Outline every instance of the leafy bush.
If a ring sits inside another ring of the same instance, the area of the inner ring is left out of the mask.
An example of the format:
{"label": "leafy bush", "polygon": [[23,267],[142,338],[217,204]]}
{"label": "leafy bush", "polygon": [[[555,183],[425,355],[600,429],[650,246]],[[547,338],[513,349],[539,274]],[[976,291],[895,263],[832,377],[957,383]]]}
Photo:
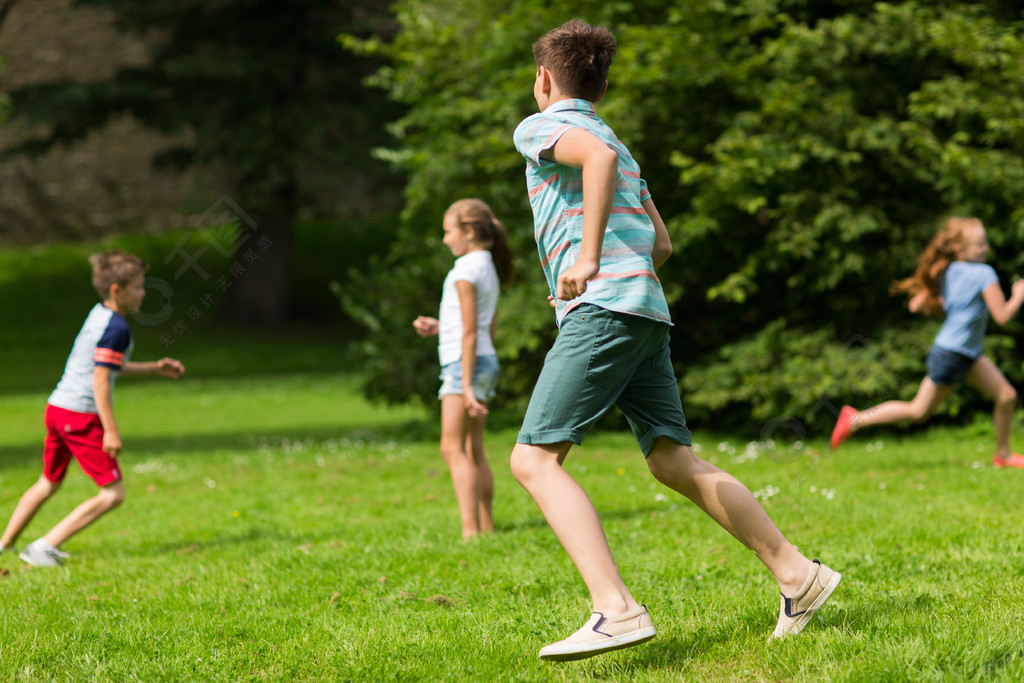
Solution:
{"label": "leafy bush", "polygon": [[[707,363],[688,370],[682,383],[685,410],[689,418],[715,430],[732,429],[763,440],[773,433],[800,437],[812,431],[819,435],[830,431],[841,407],[847,403],[861,410],[887,400],[912,400],[925,374],[925,358],[940,323],[931,319],[909,329],[889,328],[874,339],[857,334],[843,340],[830,329],[807,330],[786,327],[784,321],[776,321],[748,338],[727,345],[707,359]],[[1021,361],[1013,357],[1016,344],[1011,334],[995,333],[986,339],[986,352],[1013,381],[1023,380]],[[971,389],[956,390],[937,412],[938,416],[958,419],[979,410],[991,411],[991,401]]]}
{"label": "leafy bush", "polygon": [[[448,202],[463,196],[481,196],[513,229],[513,248],[526,264],[523,292],[508,291],[501,313],[516,322],[510,354],[511,391],[527,391],[552,331],[543,301],[533,304],[538,270],[533,250],[522,163],[510,140],[515,125],[533,111],[531,42],[572,16],[610,27],[620,42],[608,92],[597,110],[634,152],[672,236],[676,254],[661,271],[677,326],[673,350],[694,410],[742,423],[809,411],[820,398],[855,390],[874,396],[907,395],[920,378],[930,326],[917,327],[888,292],[889,282],[908,274],[943,214],[975,214],[985,221],[995,253],[993,262],[1003,279],[1024,266],[1016,247],[1024,238],[1024,211],[1018,199],[1024,176],[1024,29],[1017,3],[997,0],[952,3],[896,2],[809,3],[798,0],[576,2],[517,0],[497,8],[481,3],[402,0],[395,6],[401,29],[393,42],[363,44],[391,59],[373,80],[409,109],[393,126],[395,145],[383,154],[409,174],[405,228],[413,245],[424,241],[420,218],[427,216],[432,231]],[[405,316],[417,307],[397,300],[405,292],[418,302],[439,288],[441,270],[403,268],[419,281],[390,288],[389,307]],[[861,349],[843,346],[858,333],[875,341]],[[382,308],[376,336],[391,333]],[[400,246],[402,256],[421,258],[413,248]],[[394,342],[376,338],[377,349]]]}

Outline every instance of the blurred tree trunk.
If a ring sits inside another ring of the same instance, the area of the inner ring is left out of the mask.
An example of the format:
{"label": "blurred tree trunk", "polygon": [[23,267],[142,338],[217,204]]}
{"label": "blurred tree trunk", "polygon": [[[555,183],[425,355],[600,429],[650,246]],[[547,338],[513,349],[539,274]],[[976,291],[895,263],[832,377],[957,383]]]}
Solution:
{"label": "blurred tree trunk", "polygon": [[291,279],[294,229],[300,205],[300,193],[295,183],[289,183],[280,187],[269,196],[261,198],[257,204],[258,208],[251,216],[256,228],[249,231],[241,230],[239,239],[245,239],[236,252],[231,272],[236,275],[228,292],[223,317],[233,324],[251,326],[277,326],[287,323],[291,290]]}

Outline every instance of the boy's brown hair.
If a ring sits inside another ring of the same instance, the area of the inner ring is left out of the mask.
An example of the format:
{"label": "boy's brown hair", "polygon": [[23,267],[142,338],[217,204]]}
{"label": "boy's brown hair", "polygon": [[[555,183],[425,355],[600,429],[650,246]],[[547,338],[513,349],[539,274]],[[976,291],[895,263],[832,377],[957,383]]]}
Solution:
{"label": "boy's brown hair", "polygon": [[573,18],[561,26],[548,32],[533,44],[533,55],[538,66],[543,66],[550,71],[560,89],[567,95],[592,101],[598,100],[603,92],[612,60],[617,50],[616,40],[606,28],[593,26]]}
{"label": "boy's brown hair", "polygon": [[110,296],[111,286],[115,284],[125,286],[148,269],[148,264],[137,256],[116,250],[112,251],[92,254],[89,258],[92,268],[92,284],[102,300],[107,300]]}

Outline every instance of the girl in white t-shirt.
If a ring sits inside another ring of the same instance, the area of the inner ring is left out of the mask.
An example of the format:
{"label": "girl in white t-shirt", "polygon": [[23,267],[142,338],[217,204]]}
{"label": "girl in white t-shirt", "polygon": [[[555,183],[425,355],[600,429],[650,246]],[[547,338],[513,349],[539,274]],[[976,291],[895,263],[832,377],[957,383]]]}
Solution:
{"label": "girl in white t-shirt", "polygon": [[993,458],[993,466],[1024,468],[1024,456],[1013,453],[1009,443],[1017,392],[991,360],[981,350],[989,315],[1002,326],[1016,315],[1024,301],[1024,280],[1013,282],[1010,298],[1006,300],[993,267],[984,264],[989,248],[983,223],[977,218],[954,217],[949,219],[923,252],[915,275],[893,285],[894,293],[908,294],[910,312],[947,316],[927,357],[927,372],[913,401],[888,401],[861,412],[847,405],[841,411],[832,435],[832,447],[836,448],[854,432],[868,426],[907,420],[923,423],[963,380],[994,401],[996,448]]}
{"label": "girl in white t-shirt", "polygon": [[444,243],[457,259],[444,281],[438,318],[419,316],[412,322],[419,336],[439,335],[439,355],[442,385],[439,391],[442,417],[441,452],[450,470],[462,521],[462,536],[467,538],[493,530],[492,506],[494,490],[493,476],[485,457],[483,446],[483,432],[488,411],[485,403],[493,396],[499,369],[493,338],[500,285],[510,282],[513,271],[505,228],[483,200],[463,199],[452,204],[445,213],[443,223]]}

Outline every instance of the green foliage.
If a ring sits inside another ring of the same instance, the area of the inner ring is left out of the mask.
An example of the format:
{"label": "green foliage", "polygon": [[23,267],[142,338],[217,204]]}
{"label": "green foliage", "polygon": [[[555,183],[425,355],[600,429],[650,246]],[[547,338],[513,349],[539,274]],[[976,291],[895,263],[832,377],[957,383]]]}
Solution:
{"label": "green foliage", "polygon": [[[10,97],[0,91],[0,123],[2,123],[9,113],[10,107]],[[2,59],[0,59],[0,73],[2,73],[4,67],[4,63]]]}
{"label": "green foliage", "polygon": [[[555,3],[521,0],[495,8],[408,0],[396,6],[401,29],[393,43],[373,45],[392,61],[374,80],[410,109],[395,125],[396,147],[383,154],[409,172],[407,228],[416,241],[425,215],[434,225],[448,201],[472,193],[487,199],[514,228],[516,249],[526,263],[533,261],[521,162],[510,142],[514,125],[533,111],[531,42],[572,15],[610,27],[620,43],[608,93],[597,109],[636,155],[672,236],[676,254],[659,274],[669,293],[676,327],[672,351],[687,387],[707,383],[687,376],[735,382],[750,359],[743,353],[719,353],[723,346],[759,353],[776,343],[814,356],[820,342],[840,350],[847,339],[922,339],[933,329],[912,318],[888,292],[890,282],[907,275],[944,214],[979,215],[989,228],[994,265],[1004,280],[1024,266],[1016,247],[1024,237],[1024,217],[1019,188],[1024,186],[1024,96],[1019,87],[1024,71],[1024,25],[1015,2],[806,2],[794,0],[699,0],[682,4],[662,1]],[[749,414],[764,395],[726,383],[699,405],[735,419]],[[757,407],[757,415],[812,405],[825,395],[807,397],[806,382],[775,382],[769,407]],[[898,368],[917,367],[924,361],[920,343],[892,349],[907,356]],[[540,347],[547,332],[538,324],[525,330]],[[529,314],[541,318],[550,313],[537,301]],[[516,366],[517,377],[535,375],[536,368]],[[886,373],[885,365],[864,369],[873,377]],[[540,269],[527,265],[529,283]],[[810,370],[786,366],[803,378]],[[813,391],[828,389],[819,377]]]}
{"label": "green foliage", "polygon": [[144,65],[119,68],[112,78],[91,82],[54,82],[22,87],[11,93],[15,110],[28,129],[25,139],[6,153],[39,154],[54,145],[75,142],[119,115],[130,114],[145,125],[173,136],[177,143],[160,153],[156,163],[174,168],[206,164],[225,171],[238,184],[233,196],[272,246],[246,269],[254,275],[239,280],[229,299],[230,316],[238,323],[286,323],[288,308],[294,226],[301,213],[317,218],[338,205],[337,187],[350,187],[343,195],[361,199],[349,217],[393,206],[397,194],[389,189],[396,179],[387,166],[370,158],[367,150],[387,138],[382,123],[400,112],[381,92],[362,87],[360,80],[380,65],[377,61],[357,56],[338,47],[335,34],[342,29],[361,36],[386,32],[391,18],[386,6],[371,0],[344,3],[337,0],[228,0],[212,3],[179,0],[139,3],[129,0],[77,0],[77,4],[103,8],[113,13],[120,29],[145,36],[151,51]]}

